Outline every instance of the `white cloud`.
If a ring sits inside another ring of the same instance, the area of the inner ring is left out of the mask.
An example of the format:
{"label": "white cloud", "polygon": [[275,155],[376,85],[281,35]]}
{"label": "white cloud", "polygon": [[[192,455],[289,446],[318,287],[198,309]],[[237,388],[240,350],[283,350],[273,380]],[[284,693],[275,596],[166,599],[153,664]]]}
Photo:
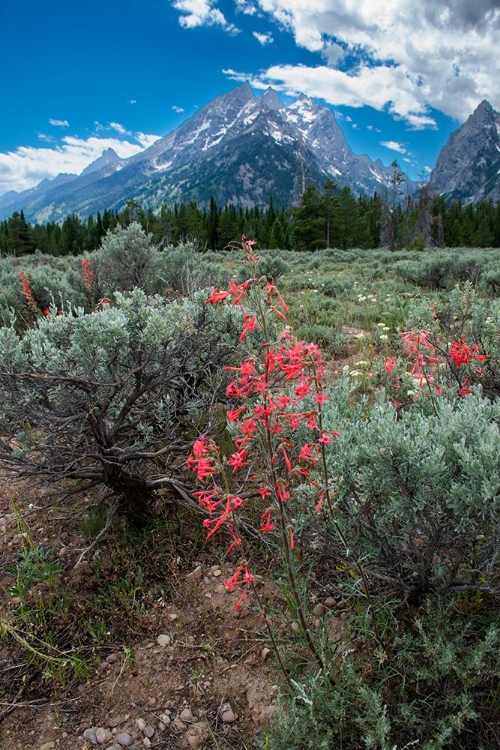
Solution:
{"label": "white cloud", "polygon": [[171,109],[177,113],[182,113],[185,111],[184,108],[181,107],[176,105],[173,105]]}
{"label": "white cloud", "polygon": [[69,127],[69,123],[68,120],[62,120],[49,118],[49,123],[54,126],[61,127]]}
{"label": "white cloud", "polygon": [[135,99],[131,99],[130,102],[131,105],[133,105],[137,103],[137,100]]}
{"label": "white cloud", "polygon": [[415,120],[422,116],[419,112],[425,111],[424,90],[419,88],[415,91],[411,79],[403,66],[386,65],[358,67],[355,71],[349,73],[322,65],[311,67],[304,65],[274,65],[255,78],[249,73],[241,73],[231,70],[225,72],[234,80],[247,80],[256,88],[266,89],[269,85],[292,96],[304,93],[314,98],[324,99],[328,104],[349,106],[357,108],[368,105],[378,110],[388,109],[394,116],[406,119],[410,117]]}
{"label": "white cloud", "polygon": [[115,122],[109,122],[109,127],[117,132],[122,135],[131,135],[131,134],[122,124]]}
{"label": "white cloud", "polygon": [[237,11],[247,15],[253,15],[257,13],[257,9],[254,4],[254,3],[249,0],[235,0],[236,7]]}
{"label": "white cloud", "polygon": [[238,29],[232,24],[228,22],[222,12],[216,6],[215,0],[175,0],[172,6],[182,14],[179,19],[180,25],[186,28],[193,28],[201,26],[219,26],[231,33],[237,33]]}
{"label": "white cloud", "polygon": [[161,136],[137,133],[133,140],[120,140],[116,138],[102,138],[95,136],[84,139],[72,136],[65,136],[59,145],[52,147],[20,147],[8,153],[0,153],[0,195],[10,190],[21,191],[36,186],[42,179],[52,179],[60,173],[70,173],[79,174],[83,169],[100,156],[105,149],[113,148],[120,157],[127,158],[149,146]]}
{"label": "white cloud", "polygon": [[161,136],[152,134],[147,134],[140,132],[135,134],[136,141],[137,140],[143,148],[147,148],[152,145],[161,138]]}
{"label": "white cloud", "polygon": [[402,154],[406,154],[407,150],[405,146],[398,142],[390,140],[391,141],[380,141],[380,145],[386,148],[397,152]]}
{"label": "white cloud", "polygon": [[[343,70],[332,70],[336,75],[326,76],[324,66],[311,67],[281,64],[262,72],[253,84],[274,85],[291,92],[301,91],[312,96],[320,96],[333,105],[371,106],[405,120],[412,129],[432,128],[437,125],[429,113],[431,107],[459,120],[464,120],[484,97],[500,110],[500,56],[497,51],[500,32],[500,3],[496,0],[450,0],[444,3],[426,0],[326,0],[252,0],[282,28],[293,34],[297,45],[322,55],[331,70],[342,59],[344,63]],[[353,61],[347,69],[345,60]],[[243,0],[235,0],[237,7]]]}
{"label": "white cloud", "polygon": [[271,33],[270,32],[266,33],[260,33],[255,31],[254,30],[253,35],[262,46],[268,45],[273,43],[273,37]]}

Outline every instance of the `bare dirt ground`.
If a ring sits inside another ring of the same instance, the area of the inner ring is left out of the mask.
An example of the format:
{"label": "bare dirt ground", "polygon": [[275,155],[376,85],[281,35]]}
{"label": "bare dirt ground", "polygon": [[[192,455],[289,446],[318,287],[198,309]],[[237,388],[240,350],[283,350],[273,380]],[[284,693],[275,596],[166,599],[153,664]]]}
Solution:
{"label": "bare dirt ground", "polygon": [[[250,749],[256,736],[274,712],[279,680],[267,650],[260,619],[247,600],[238,612],[233,611],[240,592],[228,593],[222,581],[233,569],[218,565],[202,551],[187,560],[163,554],[158,531],[143,539],[142,558],[135,549],[127,561],[127,545],[122,543],[117,555],[115,538],[105,542],[75,569],[75,563],[88,543],[77,529],[81,505],[62,510],[41,487],[29,482],[3,480],[0,485],[0,576],[1,596],[0,625],[4,635],[0,643],[0,749],[5,750],[85,750],[92,747],[117,748],[207,748]],[[62,580],[56,593],[64,604],[54,601],[54,584],[36,581],[20,596],[13,590],[23,549],[42,548],[57,565]],[[15,626],[17,634],[42,653],[82,657],[89,673],[76,678],[70,667],[58,674],[52,665],[36,657],[4,625]],[[137,566],[143,565],[145,572],[137,585]],[[170,550],[175,549],[175,539],[169,539]],[[55,644],[58,653],[46,643]]]}

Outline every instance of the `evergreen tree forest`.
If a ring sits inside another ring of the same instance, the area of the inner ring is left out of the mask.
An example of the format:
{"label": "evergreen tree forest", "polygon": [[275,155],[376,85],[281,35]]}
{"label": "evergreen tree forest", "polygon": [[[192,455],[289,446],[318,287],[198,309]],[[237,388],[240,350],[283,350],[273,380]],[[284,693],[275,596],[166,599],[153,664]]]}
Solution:
{"label": "evergreen tree forest", "polygon": [[29,224],[22,211],[16,211],[10,218],[0,222],[0,255],[19,256],[38,252],[54,256],[77,255],[97,249],[108,230],[137,221],[159,246],[173,246],[192,241],[198,249],[221,250],[243,234],[256,239],[260,248],[307,250],[387,247],[391,250],[431,247],[500,247],[500,206],[489,201],[465,205],[460,202],[447,203],[443,197],[433,196],[425,186],[415,195],[393,201],[390,194],[356,197],[347,186],[340,190],[332,180],[327,180],[321,191],[313,185],[306,186],[299,205],[292,207],[276,207],[271,199],[267,207],[242,208],[233,205],[219,206],[212,196],[208,208],[202,209],[194,202],[163,206],[159,211],[145,210],[135,201],[130,201],[120,213],[108,209],[84,220],[75,215],[68,216],[62,223]]}

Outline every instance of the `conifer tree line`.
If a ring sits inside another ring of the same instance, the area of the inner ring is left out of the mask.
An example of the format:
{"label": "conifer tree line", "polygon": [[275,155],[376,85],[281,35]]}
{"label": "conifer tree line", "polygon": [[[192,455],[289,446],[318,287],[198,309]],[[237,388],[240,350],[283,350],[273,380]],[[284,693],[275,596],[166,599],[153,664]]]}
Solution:
{"label": "conifer tree line", "polygon": [[464,205],[460,200],[447,204],[442,196],[433,196],[425,185],[417,194],[403,197],[398,182],[383,195],[355,197],[349,187],[339,189],[333,181],[327,180],[321,190],[312,184],[306,187],[299,205],[292,207],[276,207],[271,197],[267,208],[244,208],[231,205],[219,206],[212,196],[208,208],[201,208],[194,202],[163,206],[159,211],[145,210],[135,201],[130,201],[120,213],[109,209],[83,220],[74,214],[66,217],[62,223],[29,224],[22,211],[16,211],[10,218],[0,222],[0,254],[18,256],[38,252],[54,256],[77,255],[97,249],[108,230],[112,230],[119,224],[126,226],[137,221],[159,246],[174,246],[191,241],[200,249],[221,250],[230,242],[244,234],[256,239],[260,248],[307,250],[387,247],[392,250],[403,248],[444,247],[500,247],[500,206],[489,201]]}

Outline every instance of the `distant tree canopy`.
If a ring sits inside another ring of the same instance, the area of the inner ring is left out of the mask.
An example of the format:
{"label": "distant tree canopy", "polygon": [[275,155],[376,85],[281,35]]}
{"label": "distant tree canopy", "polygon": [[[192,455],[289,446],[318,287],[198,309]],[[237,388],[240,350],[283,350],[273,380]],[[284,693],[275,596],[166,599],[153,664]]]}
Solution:
{"label": "distant tree canopy", "polygon": [[299,205],[287,208],[275,206],[271,197],[268,208],[244,208],[232,205],[220,207],[212,196],[208,208],[202,209],[194,202],[163,206],[159,211],[145,210],[135,201],[129,201],[121,213],[106,209],[84,220],[71,214],[61,224],[53,223],[30,225],[21,210],[0,223],[0,254],[20,256],[37,251],[54,256],[75,255],[94,251],[99,247],[108,230],[138,222],[157,246],[177,246],[192,241],[199,249],[220,250],[244,234],[256,240],[260,248],[309,250],[329,248],[364,248],[387,247],[392,250],[404,247],[500,247],[500,204],[496,206],[490,201],[464,205],[459,201],[447,205],[443,197],[433,195],[425,185],[416,194],[405,196],[396,163],[393,184],[379,195],[355,197],[348,187],[340,189],[334,181],[328,179],[321,189],[313,185],[307,185]]}

